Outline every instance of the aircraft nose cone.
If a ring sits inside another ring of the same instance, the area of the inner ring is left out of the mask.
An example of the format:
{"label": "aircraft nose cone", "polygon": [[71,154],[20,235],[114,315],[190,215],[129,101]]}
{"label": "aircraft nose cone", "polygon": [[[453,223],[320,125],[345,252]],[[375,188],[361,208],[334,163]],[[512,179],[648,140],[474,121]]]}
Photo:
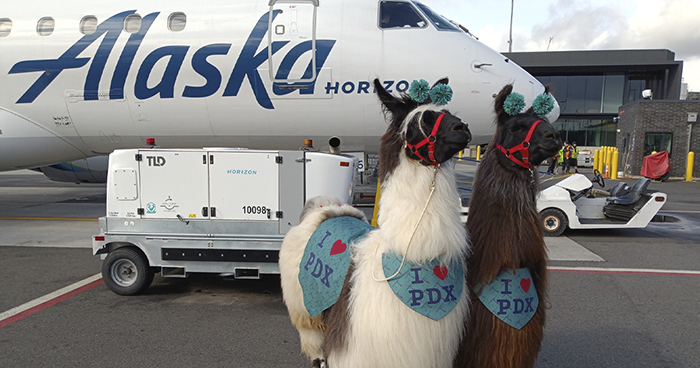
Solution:
{"label": "aircraft nose cone", "polygon": [[554,100],[554,104],[553,108],[551,112],[545,116],[550,123],[553,123],[559,118],[560,114],[560,107],[555,98]]}

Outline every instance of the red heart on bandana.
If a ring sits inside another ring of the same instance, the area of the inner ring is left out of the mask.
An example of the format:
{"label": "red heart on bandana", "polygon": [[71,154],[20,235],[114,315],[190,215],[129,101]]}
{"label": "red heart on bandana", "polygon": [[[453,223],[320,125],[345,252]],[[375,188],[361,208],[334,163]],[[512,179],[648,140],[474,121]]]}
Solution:
{"label": "red heart on bandana", "polygon": [[330,253],[331,257],[333,255],[340,254],[346,251],[347,249],[347,244],[343,243],[339,238],[338,240],[336,240],[332,246]]}
{"label": "red heart on bandana", "polygon": [[529,290],[531,286],[531,279],[521,279],[520,281],[520,285],[523,290],[527,293]]}
{"label": "red heart on bandana", "polygon": [[448,267],[445,265],[441,265],[443,266],[435,266],[433,270],[434,274],[439,278],[444,281],[448,274]]}

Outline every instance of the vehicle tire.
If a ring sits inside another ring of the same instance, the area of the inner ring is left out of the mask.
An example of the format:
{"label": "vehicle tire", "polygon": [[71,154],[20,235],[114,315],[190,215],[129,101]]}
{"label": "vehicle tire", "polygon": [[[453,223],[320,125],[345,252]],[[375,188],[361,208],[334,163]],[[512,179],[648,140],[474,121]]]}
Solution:
{"label": "vehicle tire", "polygon": [[568,220],[565,214],[561,210],[554,208],[549,208],[540,212],[540,216],[543,227],[544,235],[545,236],[553,237],[560,236],[568,226]]}
{"label": "vehicle tire", "polygon": [[103,263],[102,268],[102,276],[105,283],[110,290],[120,295],[135,295],[141,293],[147,289],[153,281],[154,275],[154,271],[150,266],[146,257],[140,250],[129,247],[124,247],[116,250],[108,254]]}

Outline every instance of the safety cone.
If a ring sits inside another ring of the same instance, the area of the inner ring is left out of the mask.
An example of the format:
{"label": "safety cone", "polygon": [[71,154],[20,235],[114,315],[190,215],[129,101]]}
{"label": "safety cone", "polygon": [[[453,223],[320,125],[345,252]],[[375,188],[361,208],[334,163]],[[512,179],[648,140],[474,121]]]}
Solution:
{"label": "safety cone", "polygon": [[605,164],[604,177],[605,179],[609,179],[610,178],[609,169],[609,165],[607,164]]}

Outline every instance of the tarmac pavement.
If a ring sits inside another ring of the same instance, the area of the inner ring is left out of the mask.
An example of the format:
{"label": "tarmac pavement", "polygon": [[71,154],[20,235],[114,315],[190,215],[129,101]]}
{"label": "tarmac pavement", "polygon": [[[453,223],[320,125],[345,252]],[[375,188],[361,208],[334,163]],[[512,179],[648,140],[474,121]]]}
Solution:
{"label": "tarmac pavement", "polygon": [[[0,173],[0,366],[151,367],[181,366],[306,367],[310,364],[300,353],[298,336],[288,319],[277,276],[254,280],[228,280],[212,275],[194,275],[184,280],[158,277],[144,295],[125,297],[114,294],[98,280],[53,304],[42,303],[29,314],[3,326],[6,312],[100,273],[101,260],[91,254],[91,236],[98,233],[96,218],[104,215],[104,185],[80,185],[50,182],[39,173],[25,171]],[[546,329],[537,367],[700,367],[700,319],[697,314],[700,296],[700,182],[671,181],[651,184],[650,189],[665,191],[670,198],[660,213],[675,222],[656,222],[643,229],[565,231],[565,237],[547,241],[549,246],[564,251],[553,251]],[[468,192],[469,171],[458,179],[458,185]]]}

